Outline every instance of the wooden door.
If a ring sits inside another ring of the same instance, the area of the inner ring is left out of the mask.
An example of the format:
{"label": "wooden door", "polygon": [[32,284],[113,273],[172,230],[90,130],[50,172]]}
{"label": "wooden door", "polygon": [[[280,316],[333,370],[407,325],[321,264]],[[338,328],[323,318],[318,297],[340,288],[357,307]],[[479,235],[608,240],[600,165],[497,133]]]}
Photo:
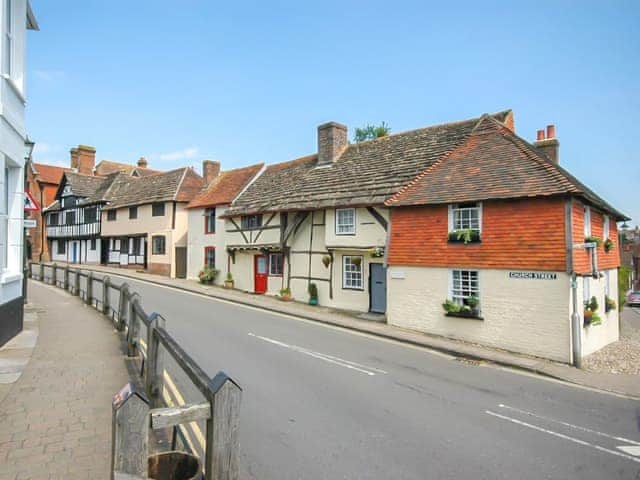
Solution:
{"label": "wooden door", "polygon": [[186,278],[187,266],[187,247],[175,247],[176,274],[176,278]]}
{"label": "wooden door", "polygon": [[256,255],[254,258],[254,289],[255,293],[265,293],[267,290],[267,257],[264,255]]}

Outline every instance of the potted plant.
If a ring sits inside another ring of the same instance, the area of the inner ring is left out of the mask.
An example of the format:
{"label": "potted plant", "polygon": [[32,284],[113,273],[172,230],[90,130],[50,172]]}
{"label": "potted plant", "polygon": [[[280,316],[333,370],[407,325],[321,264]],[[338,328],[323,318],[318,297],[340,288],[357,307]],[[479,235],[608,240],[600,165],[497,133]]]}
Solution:
{"label": "potted plant", "polygon": [[617,305],[615,300],[607,296],[605,296],[605,312],[607,313],[612,310],[616,310]]}
{"label": "potted plant", "polygon": [[450,313],[457,313],[460,311],[461,307],[459,304],[449,299],[446,299],[444,303],[442,305],[445,312]]}
{"label": "potted plant", "polygon": [[208,266],[206,266],[199,272],[198,276],[200,283],[209,285],[213,283],[219,272],[219,271],[215,269]]}
{"label": "potted plant", "polygon": [[233,289],[234,287],[234,281],[231,272],[228,272],[225,279],[224,286],[225,288],[229,289]]}
{"label": "potted plant", "polygon": [[466,305],[470,307],[471,311],[475,316],[479,315],[479,298],[476,296],[470,296],[465,300]]}
{"label": "potted plant", "polygon": [[464,229],[460,230],[454,230],[448,233],[448,241],[452,243],[464,243],[464,244],[480,242],[480,234],[479,230],[471,229]]}
{"label": "potted plant", "polygon": [[584,317],[584,324],[585,326],[589,326],[591,324],[593,313],[592,311],[585,307],[583,315]]}
{"label": "potted plant", "polygon": [[596,243],[597,247],[598,247],[602,246],[603,242],[601,241],[603,240],[596,236],[591,236],[585,237],[584,241],[586,242],[584,243]]}
{"label": "potted plant", "polygon": [[586,303],[584,313],[584,322],[585,326],[601,324],[601,319],[597,313],[599,306],[598,302],[595,296],[592,296],[590,300]]}
{"label": "potted plant", "polygon": [[292,299],[291,291],[289,287],[284,288],[280,289],[280,299],[284,301],[291,301]]}
{"label": "potted plant", "polygon": [[603,245],[604,247],[604,251],[608,253],[609,252],[612,250],[615,244],[614,243],[611,239],[610,240],[609,238],[605,240]]}
{"label": "potted plant", "polygon": [[324,255],[322,258],[322,263],[324,264],[325,268],[328,268],[332,261],[332,259],[330,255]]}
{"label": "potted plant", "polygon": [[308,287],[309,299],[309,305],[318,305],[318,289],[316,284],[314,283],[310,283]]}

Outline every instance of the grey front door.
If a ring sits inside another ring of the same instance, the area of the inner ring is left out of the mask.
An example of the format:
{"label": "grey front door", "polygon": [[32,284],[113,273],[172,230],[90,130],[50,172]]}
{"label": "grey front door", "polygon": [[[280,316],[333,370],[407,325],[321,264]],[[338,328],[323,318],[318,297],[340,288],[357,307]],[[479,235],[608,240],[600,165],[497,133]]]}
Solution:
{"label": "grey front door", "polygon": [[386,269],[382,264],[376,263],[372,263],[370,266],[370,311],[376,313],[386,313]]}

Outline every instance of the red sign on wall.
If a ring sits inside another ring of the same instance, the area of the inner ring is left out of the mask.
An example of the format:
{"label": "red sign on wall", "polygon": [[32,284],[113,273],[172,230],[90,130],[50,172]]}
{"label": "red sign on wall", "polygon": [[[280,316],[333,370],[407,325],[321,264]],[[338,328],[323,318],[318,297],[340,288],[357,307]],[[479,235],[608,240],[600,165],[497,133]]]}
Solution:
{"label": "red sign on wall", "polygon": [[24,208],[25,211],[39,211],[40,207],[34,198],[29,191],[25,191]]}

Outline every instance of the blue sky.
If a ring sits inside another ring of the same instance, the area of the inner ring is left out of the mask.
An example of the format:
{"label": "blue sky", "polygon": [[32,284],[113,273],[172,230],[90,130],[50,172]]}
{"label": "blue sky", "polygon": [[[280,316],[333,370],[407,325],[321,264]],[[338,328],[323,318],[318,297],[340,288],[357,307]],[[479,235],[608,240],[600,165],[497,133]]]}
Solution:
{"label": "blue sky", "polygon": [[640,2],[520,2],[473,2],[335,1],[312,2],[118,1],[31,1],[42,31],[30,33],[28,48],[27,122],[30,135],[37,143],[36,161],[67,165],[69,148],[80,143],[96,146],[98,158],[130,163],[145,155],[152,167],[164,169],[186,165],[199,166],[204,158],[220,160],[224,168],[292,159],[316,151],[316,126],[332,119],[354,127],[386,121],[395,132],[513,108],[517,133],[530,141],[548,122],[556,125],[562,165],[635,220],[640,219],[640,156],[637,148],[640,122]]}

